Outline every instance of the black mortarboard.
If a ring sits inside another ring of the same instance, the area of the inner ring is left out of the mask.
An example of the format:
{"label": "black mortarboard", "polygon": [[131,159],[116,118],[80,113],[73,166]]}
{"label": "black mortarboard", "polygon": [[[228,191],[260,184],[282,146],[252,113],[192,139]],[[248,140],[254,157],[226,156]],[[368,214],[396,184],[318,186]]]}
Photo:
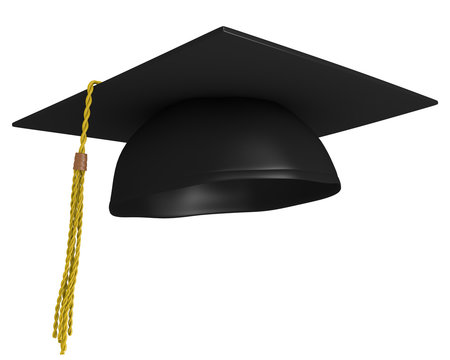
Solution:
{"label": "black mortarboard", "polygon": [[[437,104],[435,100],[338,65],[222,26],[211,32],[96,86],[88,135],[92,137],[127,142],[117,164],[110,206],[111,214],[119,216],[170,217],[223,212],[267,210],[322,199],[340,191],[340,183],[333,165],[318,137],[364,125]],[[81,131],[82,110],[86,95],[84,91],[14,123],[13,126],[78,135]]]}
{"label": "black mortarboard", "polygon": [[[88,136],[97,138],[128,142],[117,165],[110,209],[114,215],[164,217],[235,211],[266,210],[323,198],[339,191],[339,182],[332,164],[317,137],[364,125],[437,104],[435,100],[346,68],[225,27],[221,27],[141,65],[108,80],[96,86]],[[16,122],[13,126],[78,135],[81,131],[82,110],[86,93],[80,93]]]}

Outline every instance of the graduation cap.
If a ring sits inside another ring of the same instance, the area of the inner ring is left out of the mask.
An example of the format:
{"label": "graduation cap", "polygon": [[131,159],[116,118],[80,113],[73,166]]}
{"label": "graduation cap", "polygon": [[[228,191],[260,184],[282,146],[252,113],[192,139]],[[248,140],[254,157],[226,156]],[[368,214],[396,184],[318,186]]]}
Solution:
{"label": "graduation cap", "polygon": [[155,217],[173,217],[216,213],[269,210],[326,198],[340,191],[340,182],[332,162],[319,137],[375,122],[437,104],[435,100],[352,70],[226,27],[222,27],[104,82],[92,81],[84,91],[14,123],[13,126],[81,136],[81,145],[74,162],[74,184],[72,188],[71,217],[66,265],[55,312],[54,336],[61,342],[61,353],[65,352],[67,334],[71,335],[73,298],[80,244],[84,176],[87,158],[85,151],[87,129],[90,137],[127,142],[116,165],[109,212],[116,216]]}

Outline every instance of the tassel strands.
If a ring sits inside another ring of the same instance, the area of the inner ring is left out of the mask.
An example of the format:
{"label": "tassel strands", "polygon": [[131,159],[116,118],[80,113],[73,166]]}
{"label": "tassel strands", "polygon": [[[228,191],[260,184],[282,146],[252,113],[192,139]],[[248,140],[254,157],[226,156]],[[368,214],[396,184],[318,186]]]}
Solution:
{"label": "tassel strands", "polygon": [[87,154],[85,154],[85,146],[87,139],[87,131],[89,126],[90,108],[92,101],[92,95],[95,85],[100,83],[100,81],[91,81],[87,88],[87,94],[85,102],[84,118],[80,140],[80,145],[79,152],[75,154],[74,169],[70,208],[70,221],[65,266],[55,309],[53,329],[53,337],[58,339],[61,347],[61,354],[65,353],[67,346],[67,337],[72,334],[74,292],[79,261],[80,251],[80,244],[82,231],[83,201],[84,179],[87,161]]}

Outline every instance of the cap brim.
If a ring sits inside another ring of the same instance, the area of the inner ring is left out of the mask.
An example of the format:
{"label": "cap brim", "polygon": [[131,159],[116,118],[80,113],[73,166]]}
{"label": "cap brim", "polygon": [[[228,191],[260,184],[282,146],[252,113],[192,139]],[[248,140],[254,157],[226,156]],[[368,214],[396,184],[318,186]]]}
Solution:
{"label": "cap brim", "polygon": [[[88,135],[92,137],[126,142],[135,131],[156,113],[168,105],[190,98],[221,97],[248,97],[274,101],[288,109],[310,127],[317,136],[330,134],[382,120],[437,104],[435,100],[355,71],[279,45],[225,27],[221,27],[179,47],[104,82],[96,86]],[[84,91],[14,123],[13,126],[76,135],[80,134],[86,93]]]}

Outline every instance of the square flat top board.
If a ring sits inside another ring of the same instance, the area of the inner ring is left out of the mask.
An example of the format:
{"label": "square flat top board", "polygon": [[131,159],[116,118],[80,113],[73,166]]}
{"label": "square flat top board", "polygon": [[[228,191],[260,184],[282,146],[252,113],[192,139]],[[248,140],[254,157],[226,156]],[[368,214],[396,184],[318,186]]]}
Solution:
{"label": "square flat top board", "polygon": [[[92,111],[88,136],[126,142],[139,127],[164,107],[185,99],[201,97],[248,97],[274,101],[287,108],[311,128],[317,136],[327,135],[392,117],[437,104],[435,100],[352,70],[282,46],[225,27],[221,27],[132,69],[99,84],[94,89]],[[13,126],[77,135],[81,132],[86,90],[14,123]]]}

